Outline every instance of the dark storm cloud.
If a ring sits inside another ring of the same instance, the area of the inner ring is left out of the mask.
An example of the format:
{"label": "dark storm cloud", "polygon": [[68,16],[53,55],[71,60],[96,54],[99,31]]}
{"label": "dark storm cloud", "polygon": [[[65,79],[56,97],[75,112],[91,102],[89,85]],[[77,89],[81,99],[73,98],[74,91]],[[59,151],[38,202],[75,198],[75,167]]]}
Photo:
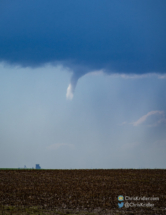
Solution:
{"label": "dark storm cloud", "polygon": [[0,61],[6,61],[9,63],[19,64],[23,66],[40,66],[45,63],[52,62],[61,62],[74,70],[74,77],[78,78],[89,71],[96,69],[104,69],[109,73],[113,72],[122,73],[133,73],[140,74],[152,72],[166,73],[166,62],[165,58],[166,54],[166,0],[160,0],[156,1],[150,0],[122,0],[66,0],[37,0],[33,1],[31,0],[25,1],[17,0],[13,1],[7,0],[0,1]]}

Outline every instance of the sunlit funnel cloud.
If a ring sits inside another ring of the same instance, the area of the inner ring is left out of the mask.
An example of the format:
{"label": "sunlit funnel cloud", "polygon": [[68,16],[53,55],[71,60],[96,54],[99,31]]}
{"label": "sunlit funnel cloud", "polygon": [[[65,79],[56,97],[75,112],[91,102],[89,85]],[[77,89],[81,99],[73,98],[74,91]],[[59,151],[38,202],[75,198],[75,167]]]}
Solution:
{"label": "sunlit funnel cloud", "polygon": [[72,84],[70,83],[67,89],[66,97],[68,100],[72,100],[74,95],[72,94],[74,94],[74,90]]}
{"label": "sunlit funnel cloud", "polygon": [[72,100],[73,98],[76,85],[79,78],[79,77],[74,74],[73,74],[69,85],[67,89],[66,97],[68,100]]}

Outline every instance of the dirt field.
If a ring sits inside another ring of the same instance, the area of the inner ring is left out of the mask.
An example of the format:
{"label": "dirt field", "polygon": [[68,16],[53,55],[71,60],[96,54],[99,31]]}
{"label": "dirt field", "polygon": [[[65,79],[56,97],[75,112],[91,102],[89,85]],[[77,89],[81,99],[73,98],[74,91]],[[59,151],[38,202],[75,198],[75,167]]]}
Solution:
{"label": "dirt field", "polygon": [[[152,170],[148,169],[144,170],[134,170],[130,169],[128,170],[0,170],[0,214],[57,214],[131,214],[166,214],[166,170]],[[156,200],[125,200],[126,196],[131,197],[151,197],[159,198]],[[124,195],[124,206],[121,208],[118,207],[118,195]],[[132,204],[128,208],[125,206],[126,202],[130,203],[139,204],[139,206],[135,206]],[[147,205],[140,206],[140,203],[147,204]]]}

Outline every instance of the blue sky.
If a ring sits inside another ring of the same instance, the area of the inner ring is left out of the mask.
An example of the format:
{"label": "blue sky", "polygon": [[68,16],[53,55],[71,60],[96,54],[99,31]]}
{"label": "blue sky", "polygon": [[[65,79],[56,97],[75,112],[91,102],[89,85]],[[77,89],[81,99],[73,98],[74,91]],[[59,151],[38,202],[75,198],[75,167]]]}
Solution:
{"label": "blue sky", "polygon": [[22,1],[18,0],[14,1],[0,1],[0,102],[0,167],[34,167],[37,162],[44,168],[62,168],[66,169],[77,168],[165,168],[166,158],[166,62],[166,26],[165,1],[116,1],[83,1],[77,0],[67,1],[37,1]]}

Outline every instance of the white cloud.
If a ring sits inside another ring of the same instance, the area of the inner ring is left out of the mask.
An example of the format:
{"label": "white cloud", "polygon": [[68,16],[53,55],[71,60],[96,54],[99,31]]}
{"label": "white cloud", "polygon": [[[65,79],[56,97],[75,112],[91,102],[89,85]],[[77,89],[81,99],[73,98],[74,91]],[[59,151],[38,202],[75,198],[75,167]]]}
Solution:
{"label": "white cloud", "polygon": [[159,75],[158,78],[161,79],[166,79],[166,75]]}
{"label": "white cloud", "polygon": [[158,115],[158,117],[157,121],[156,121],[149,125],[150,126],[156,126],[163,122],[165,122],[166,120],[165,116],[164,111],[160,111],[156,110],[157,111],[151,111],[149,112],[145,115],[140,118],[136,121],[130,124],[133,124],[133,126],[137,126],[143,123],[148,120],[150,116],[154,115]]}

